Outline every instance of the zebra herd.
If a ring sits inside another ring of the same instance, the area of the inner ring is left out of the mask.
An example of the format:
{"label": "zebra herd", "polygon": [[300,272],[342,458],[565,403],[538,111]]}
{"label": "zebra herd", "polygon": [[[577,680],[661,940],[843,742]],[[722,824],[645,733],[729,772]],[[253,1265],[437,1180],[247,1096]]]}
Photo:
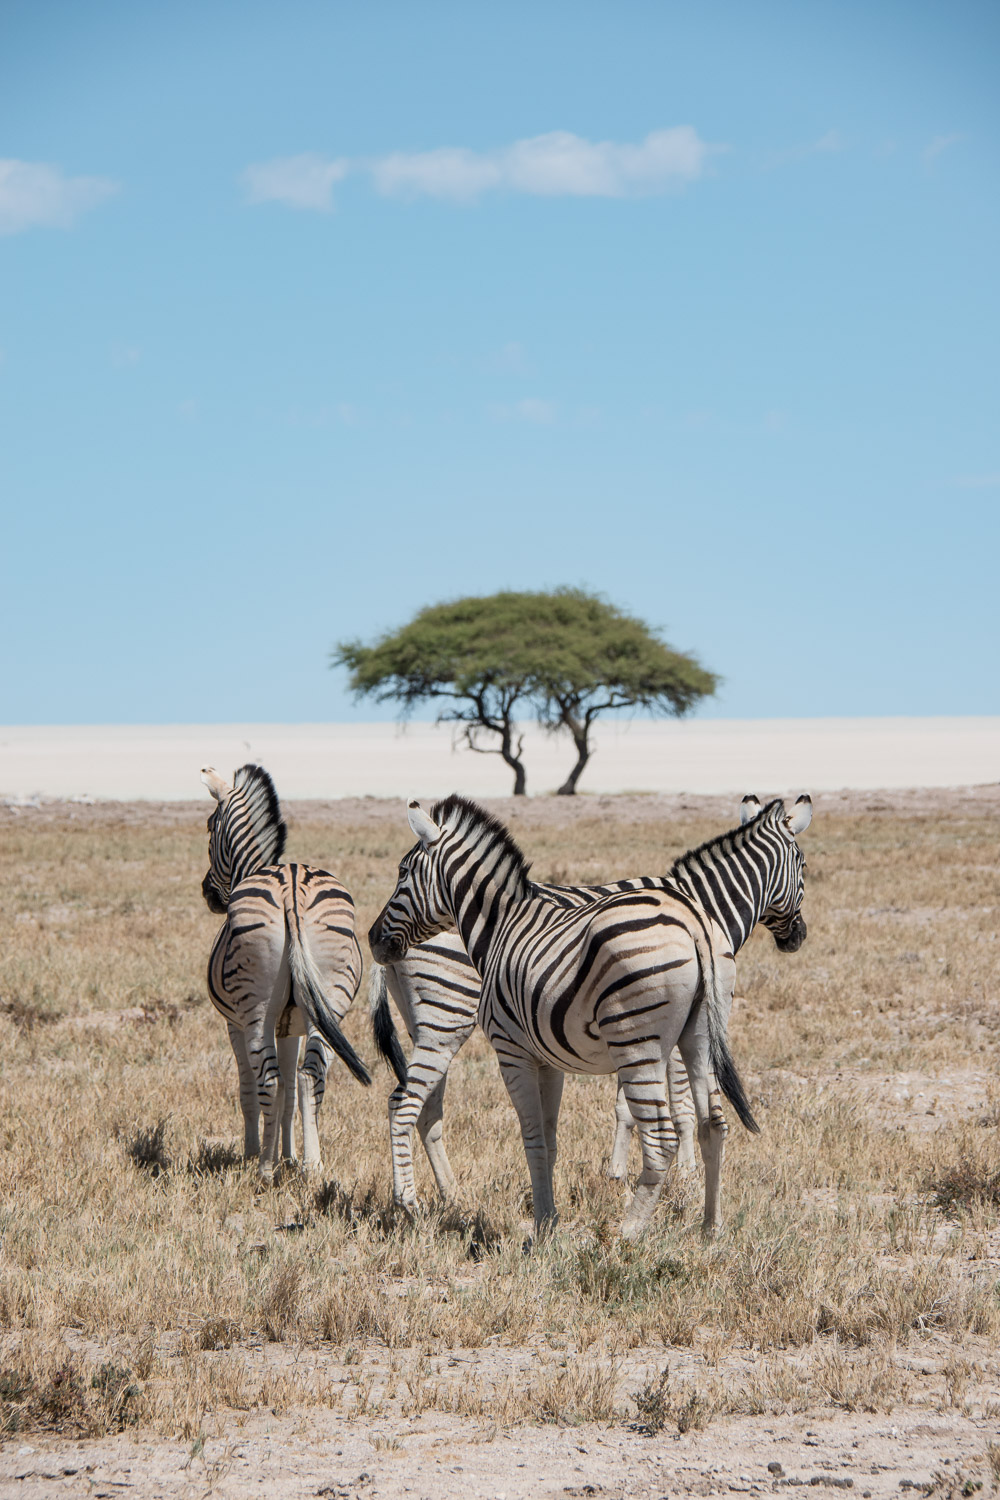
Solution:
{"label": "zebra herd", "polygon": [[[562,1085],[566,1072],[618,1075],[611,1176],[624,1177],[630,1131],[638,1129],[643,1167],[620,1232],[631,1239],[647,1228],[671,1164],[692,1164],[695,1133],[705,1166],[705,1232],[721,1227],[720,1178],[727,1127],[720,1097],[724,1093],[747,1129],[758,1130],[729,1048],[727,1030],[735,977],[735,955],[761,921],[781,951],[796,952],[807,935],[801,912],[804,863],[796,838],[811,822],[811,801],[801,796],[792,808],[744,797],[740,825],[679,858],[665,876],[644,876],[597,887],[532,883],[524,856],[506,827],[471,800],[453,794],[428,813],[411,801],[407,818],[417,841],[401,862],[395,889],[368,934],[374,962],[369,995],[376,1048],[397,1075],[389,1106],[394,1201],[411,1212],[417,1208],[412,1151],[413,1129],[420,1133],[439,1191],[448,1198],[457,1188],[443,1142],[443,1096],[449,1065],[479,1021],[492,1045],[519,1121],[531,1182],[536,1235],[557,1221],[552,1182]],[[371,1076],[339,1026],[361,983],[361,961],[350,894],[334,876],[313,866],[280,863],[286,832],[273,784],[261,766],[246,765],[228,783],[209,767],[201,775],[217,803],[208,821],[210,868],[202,887],[208,906],[226,917],[209,963],[209,995],[227,1023],[239,1074],[245,1153],[268,1181],[281,1157],[294,1160],[294,1112],[297,1097],[303,1122],[303,1167],[320,1165],[317,1117],[333,1053],[366,1085]],[[400,1045],[389,1006],[392,996],[414,1045],[408,1062]]]}

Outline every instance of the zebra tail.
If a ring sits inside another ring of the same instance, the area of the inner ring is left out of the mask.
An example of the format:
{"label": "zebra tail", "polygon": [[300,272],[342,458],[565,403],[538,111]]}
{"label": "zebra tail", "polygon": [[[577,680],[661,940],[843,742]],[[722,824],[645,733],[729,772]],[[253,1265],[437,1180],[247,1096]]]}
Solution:
{"label": "zebra tail", "polygon": [[399,1084],[406,1086],[408,1067],[406,1058],[400,1044],[390,1008],[385,967],[373,962],[369,984],[368,999],[375,1043],[378,1053],[391,1068]]}
{"label": "zebra tail", "polygon": [[747,1130],[753,1133],[760,1133],[760,1127],[753,1114],[728,1044],[727,997],[721,990],[713,954],[707,1006],[710,1058],[719,1086],[732,1104],[741,1122]]}
{"label": "zebra tail", "polygon": [[371,1085],[372,1079],[366,1066],[342,1031],[322,987],[322,982],[313,960],[300,939],[295,920],[288,920],[290,974],[293,1000],[304,1011],[310,1022],[320,1033],[358,1081],[365,1085]]}

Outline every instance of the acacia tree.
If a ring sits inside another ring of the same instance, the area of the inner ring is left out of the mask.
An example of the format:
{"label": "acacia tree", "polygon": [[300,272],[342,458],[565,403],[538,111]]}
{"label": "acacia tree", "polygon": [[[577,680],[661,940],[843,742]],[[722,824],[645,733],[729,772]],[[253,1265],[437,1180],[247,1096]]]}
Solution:
{"label": "acacia tree", "polygon": [[[404,715],[421,703],[440,701],[439,721],[463,725],[463,741],[475,752],[500,754],[515,773],[514,795],[526,792],[522,734],[517,731],[515,711],[519,706],[552,731],[567,729],[576,746],[577,761],[559,793],[571,795],[591,754],[590,731],[599,713],[635,707],[657,713],[683,714],[702,697],[715,691],[717,679],[691,656],[673,651],[645,624],[581,589],[560,589],[553,592],[505,592],[428,607],[402,628],[384,635],[370,647],[355,641],[337,645],[331,663],[348,668],[353,693],[401,703]],[[496,744],[483,744],[484,735],[495,737]]]}
{"label": "acacia tree", "polygon": [[535,601],[534,644],[538,660],[528,688],[541,723],[550,730],[565,729],[573,737],[577,760],[558,793],[572,796],[592,752],[590,736],[595,719],[604,712],[627,709],[681,717],[702,698],[714,693],[719,680],[692,656],[671,649],[650,626],[595,595],[580,589],[564,588],[551,593],[529,596]]}
{"label": "acacia tree", "polygon": [[[332,664],[347,667],[354,695],[401,703],[404,716],[420,704],[439,701],[438,721],[463,725],[462,737],[468,748],[479,753],[499,753],[515,773],[514,795],[526,794],[526,775],[521,755],[524,741],[516,726],[515,707],[525,696],[534,659],[526,635],[520,594],[500,594],[485,598],[468,598],[423,609],[408,625],[382,636],[372,647],[356,641],[337,644],[332,654]],[[499,742],[491,746],[482,742],[485,735],[494,735]]]}

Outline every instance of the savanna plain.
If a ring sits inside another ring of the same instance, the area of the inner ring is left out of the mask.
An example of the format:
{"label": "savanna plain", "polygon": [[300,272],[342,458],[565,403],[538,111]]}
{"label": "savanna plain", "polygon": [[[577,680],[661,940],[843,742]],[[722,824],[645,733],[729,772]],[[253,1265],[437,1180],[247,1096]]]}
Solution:
{"label": "savanna plain", "polygon": [[[374,1063],[363,990],[345,1028],[375,1073],[366,1091],[334,1063],[321,1118],[324,1169],[309,1179],[290,1169],[264,1191],[242,1159],[235,1070],[224,1026],[208,1002],[203,971],[218,922],[201,903],[209,803],[0,808],[3,930],[0,973],[0,1495],[274,1496],[629,1496],[850,1490],[860,1498],[918,1493],[956,1500],[1000,1487],[1000,1011],[996,996],[1000,787],[949,792],[822,795],[805,835],[807,941],[797,955],[781,955],[761,930],[741,954],[730,1039],[763,1129],[753,1138],[731,1120],[723,1187],[726,1230],[714,1244],[701,1241],[699,1176],[672,1181],[644,1241],[616,1241],[626,1190],[603,1175],[613,1128],[613,1080],[570,1078],[561,1115],[557,1232],[524,1256],[530,1206],[520,1137],[490,1049],[477,1035],[451,1069],[444,1127],[460,1197],[442,1206],[418,1156],[424,1212],[413,1222],[391,1209],[386,1103],[391,1077]],[[677,854],[736,823],[738,799],[622,796],[498,803],[543,880],[583,882],[665,870]],[[363,933],[393,886],[397,859],[412,841],[398,802],[288,803],[288,856],[332,868],[353,891]]]}

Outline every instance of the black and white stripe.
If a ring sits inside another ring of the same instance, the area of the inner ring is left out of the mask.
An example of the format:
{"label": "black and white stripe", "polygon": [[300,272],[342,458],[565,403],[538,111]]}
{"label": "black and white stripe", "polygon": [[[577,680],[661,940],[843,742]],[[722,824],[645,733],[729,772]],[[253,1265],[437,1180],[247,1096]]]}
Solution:
{"label": "black and white stripe", "polygon": [[[498,1056],[504,1080],[519,1117],[532,1183],[536,1228],[555,1221],[552,1180],[562,1079],[566,1071],[617,1074],[642,1142],[643,1170],[621,1232],[631,1238],[647,1225],[678,1143],[664,1097],[667,1060],[674,1045],[679,1045],[691,1085],[706,1173],[705,1228],[713,1232],[720,1224],[719,1191],[725,1124],[714,1085],[716,1078],[747,1128],[757,1129],[730,1054],[725,1030],[736,967],[726,933],[687,893],[637,882],[582,906],[560,906],[532,890],[524,857],[507,830],[474,803],[452,796],[428,815],[411,803],[410,824],[420,841],[401,862],[396,889],[368,935],[376,961],[399,961],[410,947],[454,926],[483,982],[478,1017]],[[778,803],[760,813],[761,825],[784,818],[783,841],[794,846],[793,818]],[[797,909],[779,914],[791,924]]]}
{"label": "black and white stripe", "polygon": [[[419,1130],[440,1193],[448,1199],[457,1187],[443,1142],[443,1105],[448,1067],[475,1028],[480,998],[480,979],[458,933],[446,932],[412,949],[399,962],[373,966],[369,991],[376,1045],[397,1074],[398,1084],[389,1101],[394,1200],[411,1211],[417,1205],[412,1154],[413,1126]],[[802,859],[786,858],[782,841],[776,841],[768,820],[757,821],[752,837],[740,831],[765,811],[756,797],[746,796],[741,807],[741,830],[730,831],[679,858],[666,875],[641,877],[597,886],[531,886],[533,892],[563,906],[583,905],[616,892],[645,888],[684,891],[728,933],[734,955],[742,947],[759,919],[772,928],[779,945],[792,952],[805,937],[805,925],[799,917],[798,941],[786,942],[782,914],[791,897],[793,910],[801,901]],[[681,1056],[674,1050],[667,1065],[668,1105],[679,1143],[677,1166],[692,1167],[695,1110]],[[634,1120],[620,1088],[616,1102],[616,1126],[608,1173],[617,1179],[624,1177]],[[414,1045],[408,1066],[400,1048],[387,1003],[392,996]],[[798,798],[796,819],[804,829],[812,806],[809,797]]]}
{"label": "black and white stripe", "polygon": [[[285,828],[271,778],[260,766],[246,765],[236,772],[232,786],[209,767],[201,775],[218,804],[208,820],[210,868],[201,888],[210,909],[227,915],[213,947],[208,970],[209,996],[226,1022],[238,1069],[246,1156],[258,1156],[260,1176],[270,1179],[277,1164],[279,1141],[284,1159],[294,1160],[294,1112],[297,1092],[303,1126],[303,1167],[320,1166],[318,1115],[333,1054],[338,1054],[361,1082],[370,1083],[369,1073],[338,1025],[355,998],[361,975],[361,955],[355,931],[354,904],[347,889],[330,873],[309,865],[276,863],[284,850]],[[298,1066],[300,1038],[307,1037],[302,1067]],[[263,1141],[258,1128],[263,1115]]]}

